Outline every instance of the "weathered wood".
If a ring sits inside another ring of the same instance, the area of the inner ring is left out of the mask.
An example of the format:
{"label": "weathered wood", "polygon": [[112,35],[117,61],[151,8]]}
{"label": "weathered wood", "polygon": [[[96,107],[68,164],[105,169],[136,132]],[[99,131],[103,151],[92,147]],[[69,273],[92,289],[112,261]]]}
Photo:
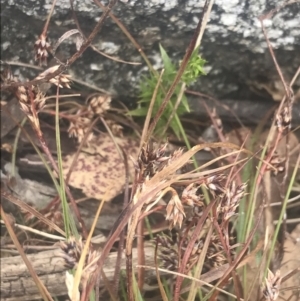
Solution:
{"label": "weathered wood", "polygon": [[[1,300],[6,301],[26,301],[37,300],[41,298],[38,290],[21,257],[17,256],[15,257],[9,257],[1,258],[1,291],[0,289]],[[59,296],[66,295],[67,291],[65,283],[65,273],[67,269],[64,266],[64,260],[60,255],[61,249],[55,249],[53,250],[40,252],[35,254],[27,255],[30,261],[37,274],[52,296]],[[109,281],[113,279],[115,265],[117,254],[112,252],[108,257],[105,263],[104,272]],[[146,265],[154,266],[154,249],[150,246],[145,248],[145,261]],[[133,264],[137,265],[137,250],[133,249]],[[125,256],[123,256],[121,264],[121,269],[125,269]],[[153,271],[148,271],[148,275],[153,274]]]}

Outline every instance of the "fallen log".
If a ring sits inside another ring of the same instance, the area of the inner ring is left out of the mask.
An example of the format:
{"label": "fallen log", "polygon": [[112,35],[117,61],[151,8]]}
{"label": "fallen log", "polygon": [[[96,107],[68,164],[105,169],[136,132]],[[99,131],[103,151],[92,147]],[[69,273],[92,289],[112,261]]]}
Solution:
{"label": "fallen log", "polygon": [[[14,257],[5,257],[0,259],[1,269],[1,284],[0,293],[2,301],[29,301],[41,299],[39,292],[21,256],[16,256]],[[67,289],[65,283],[65,274],[67,269],[64,265],[64,260],[61,255],[61,251],[59,248],[28,255],[28,258],[37,274],[53,298],[55,297],[67,295]],[[106,260],[103,270],[108,280],[113,280],[117,253],[115,252],[110,254]],[[150,246],[145,248],[145,264],[149,266],[154,266],[154,248]],[[137,250],[133,249],[133,265],[137,265]],[[125,269],[125,256],[123,256],[121,264],[121,269]],[[146,276],[154,275],[154,271],[147,271]],[[102,281],[99,286],[104,285]]]}

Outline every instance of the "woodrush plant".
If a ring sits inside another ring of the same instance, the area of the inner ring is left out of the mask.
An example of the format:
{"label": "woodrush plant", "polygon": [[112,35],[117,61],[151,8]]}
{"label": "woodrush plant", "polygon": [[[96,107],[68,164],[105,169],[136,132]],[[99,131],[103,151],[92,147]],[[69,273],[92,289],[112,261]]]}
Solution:
{"label": "woodrush plant", "polygon": [[[84,291],[81,297],[85,301],[88,297],[88,292],[92,289],[103,263],[115,240],[128,223],[129,227],[126,248],[128,274],[127,281],[129,300],[141,300],[141,293],[135,280],[132,270],[131,253],[133,240],[136,234],[137,225],[140,221],[140,214],[144,215],[153,210],[157,209],[157,204],[167,193],[171,195],[171,199],[166,205],[166,218],[172,228],[176,228],[178,232],[175,241],[161,236],[158,239],[161,247],[159,255],[162,263],[172,263],[167,266],[184,274],[191,271],[197,263],[198,274],[194,277],[199,278],[205,259],[217,265],[228,261],[230,266],[218,284],[220,287],[226,284],[231,273],[236,281],[235,269],[246,251],[253,237],[251,231],[252,223],[244,238],[245,245],[235,257],[232,253],[229,237],[228,222],[235,212],[244,193],[245,184],[236,185],[232,178],[228,186],[222,183],[222,176],[215,174],[235,164],[230,164],[222,168],[207,172],[198,170],[193,172],[179,175],[178,170],[198,151],[207,146],[211,147],[236,148],[240,153],[241,149],[228,144],[200,145],[187,152],[179,151],[170,155],[165,154],[165,145],[154,149],[147,138],[143,143],[139,158],[136,162],[136,177],[131,202],[125,209],[112,232],[102,253],[90,257],[98,263],[93,262],[90,270],[82,268],[83,284],[87,285],[87,277],[91,282],[89,288],[84,287]],[[188,62],[183,60],[186,66],[177,72],[175,67],[171,62],[164,49],[160,47],[165,69],[165,73],[160,83],[155,76],[145,79],[144,97],[143,95],[141,105],[148,104],[158,83],[159,88],[156,100],[158,105],[153,112],[152,118],[160,115],[168,124],[170,116],[176,107],[175,118],[171,120],[170,126],[178,138],[182,135],[182,127],[179,119],[179,115],[189,110],[186,100],[181,92],[180,84],[189,84],[203,73],[203,66],[204,62],[198,55],[196,50],[188,57]],[[73,261],[77,264],[78,258],[85,264],[86,254],[93,254],[82,250],[89,244],[89,238],[85,246],[81,245],[80,250]],[[175,300],[179,299],[181,292],[182,276],[178,276],[176,280],[175,293]],[[204,205],[203,196],[200,191],[203,187],[210,192],[211,200],[210,205]],[[274,285],[274,281],[270,275],[266,291],[270,296]],[[209,228],[211,232],[204,241],[203,237],[206,223],[210,223]],[[29,118],[33,118],[27,103],[20,95],[22,106],[27,106]],[[187,217],[187,207],[193,207],[193,215],[190,221]],[[36,109],[40,110],[41,102],[37,96]],[[57,138],[59,143],[58,111],[57,113]],[[235,289],[239,295],[238,286],[235,282]],[[66,243],[62,249],[69,250]],[[160,129],[160,120],[155,129]],[[78,288],[78,282],[75,286],[74,291]],[[191,293],[188,300],[193,300]],[[207,241],[207,248],[203,247]],[[54,72],[59,71],[59,66]],[[167,254],[167,249],[172,251]],[[145,110],[140,112],[147,114]],[[212,290],[210,294],[216,294]],[[60,182],[64,181],[62,176]],[[165,109],[161,108],[166,104]],[[37,126],[37,121],[33,120]],[[209,294],[204,298],[209,298]],[[285,120],[284,116],[280,116]]]}

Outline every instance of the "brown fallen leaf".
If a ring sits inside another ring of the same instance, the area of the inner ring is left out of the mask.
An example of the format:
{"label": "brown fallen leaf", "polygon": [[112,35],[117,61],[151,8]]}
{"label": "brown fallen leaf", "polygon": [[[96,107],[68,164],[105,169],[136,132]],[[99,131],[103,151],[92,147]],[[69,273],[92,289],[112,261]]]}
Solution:
{"label": "brown fallen leaf", "polygon": [[[98,199],[103,199],[105,196],[105,200],[109,201],[121,192],[125,183],[125,172],[124,163],[118,152],[114,143],[108,134],[103,133],[90,142],[88,146],[83,148],[80,153],[75,166],[70,177],[69,184],[76,188],[81,189],[86,196]],[[119,146],[124,150],[128,157],[129,172],[132,180],[134,173],[133,163],[130,159],[130,156],[136,159],[139,145],[138,141],[128,137],[118,138],[117,136],[115,139]],[[75,154],[66,155],[63,159],[63,169],[64,175],[67,175]]]}

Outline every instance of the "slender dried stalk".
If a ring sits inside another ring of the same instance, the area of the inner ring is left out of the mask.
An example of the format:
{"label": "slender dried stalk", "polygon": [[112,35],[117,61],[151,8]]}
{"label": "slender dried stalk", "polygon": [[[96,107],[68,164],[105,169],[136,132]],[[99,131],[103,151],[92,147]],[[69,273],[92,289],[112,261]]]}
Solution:
{"label": "slender dried stalk", "polygon": [[[148,59],[142,48],[130,33],[124,25],[114,14],[110,12],[109,15],[112,19],[119,27],[122,31],[136,48],[140,54],[143,58],[147,65],[150,71],[155,75],[157,75],[156,69],[155,71],[152,66],[152,65]],[[100,8],[104,9],[106,7],[98,0],[93,0]]]}

